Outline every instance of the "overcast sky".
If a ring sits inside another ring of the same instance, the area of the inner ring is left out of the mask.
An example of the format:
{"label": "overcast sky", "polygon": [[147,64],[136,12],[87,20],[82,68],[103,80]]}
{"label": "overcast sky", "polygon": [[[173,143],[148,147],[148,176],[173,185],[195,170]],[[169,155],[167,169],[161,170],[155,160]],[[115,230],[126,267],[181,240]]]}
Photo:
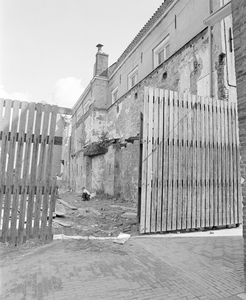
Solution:
{"label": "overcast sky", "polygon": [[93,74],[93,67],[97,50],[96,46],[99,42],[104,45],[103,51],[109,54],[109,64],[113,64],[122,53],[139,31],[158,8],[164,0],[0,0],[0,97],[4,98],[37,102],[44,101],[61,106],[72,107],[91,79]]}

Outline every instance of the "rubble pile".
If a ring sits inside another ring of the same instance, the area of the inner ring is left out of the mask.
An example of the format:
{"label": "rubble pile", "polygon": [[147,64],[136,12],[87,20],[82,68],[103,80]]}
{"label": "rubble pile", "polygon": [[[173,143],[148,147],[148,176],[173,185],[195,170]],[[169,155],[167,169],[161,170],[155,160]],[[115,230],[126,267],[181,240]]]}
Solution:
{"label": "rubble pile", "polygon": [[138,235],[137,226],[137,209],[135,203],[127,202],[122,199],[106,195],[98,195],[94,194],[89,201],[82,201],[81,195],[71,191],[59,189],[59,196],[57,200],[56,210],[54,215],[53,224],[53,234],[62,234],[72,236],[78,235],[83,236],[110,237],[116,237],[121,233],[125,233],[133,235]]}

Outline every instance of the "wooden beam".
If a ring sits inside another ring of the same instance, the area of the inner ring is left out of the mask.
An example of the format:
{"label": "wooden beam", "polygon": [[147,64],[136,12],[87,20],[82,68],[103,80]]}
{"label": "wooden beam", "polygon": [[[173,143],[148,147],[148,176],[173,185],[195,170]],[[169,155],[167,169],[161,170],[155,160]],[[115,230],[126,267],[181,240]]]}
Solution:
{"label": "wooden beam", "polygon": [[[60,146],[62,145],[63,137],[59,136],[55,136],[54,139],[54,145],[58,145]],[[19,134],[17,131],[16,136],[16,142],[18,142],[19,138]],[[27,142],[27,135],[25,132],[24,137],[24,142]],[[32,134],[31,141],[32,144],[34,141],[34,134]],[[0,142],[2,139],[3,133],[1,130],[0,135]],[[39,143],[41,143],[42,139],[42,135],[40,135],[39,138]],[[8,137],[8,141],[10,141],[10,138],[11,134],[9,131]],[[47,136],[47,140],[46,142],[48,145],[49,141],[49,136]]]}

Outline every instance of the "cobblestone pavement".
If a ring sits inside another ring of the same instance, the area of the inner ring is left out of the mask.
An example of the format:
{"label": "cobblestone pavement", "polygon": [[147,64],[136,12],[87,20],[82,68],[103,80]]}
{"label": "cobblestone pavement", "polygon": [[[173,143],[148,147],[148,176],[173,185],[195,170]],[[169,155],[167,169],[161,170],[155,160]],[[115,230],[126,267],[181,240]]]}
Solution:
{"label": "cobblestone pavement", "polygon": [[[1,300],[32,299],[44,300],[107,299],[139,299],[143,300],[148,299],[198,299],[202,300],[211,299],[240,299],[244,298],[243,253],[243,237],[205,237],[167,238],[146,236],[132,238],[123,245],[115,244],[110,240],[104,241],[77,240],[69,241],[55,241],[50,244],[40,246],[25,252],[19,250],[2,256],[1,262]],[[235,296],[241,293],[241,298]]]}

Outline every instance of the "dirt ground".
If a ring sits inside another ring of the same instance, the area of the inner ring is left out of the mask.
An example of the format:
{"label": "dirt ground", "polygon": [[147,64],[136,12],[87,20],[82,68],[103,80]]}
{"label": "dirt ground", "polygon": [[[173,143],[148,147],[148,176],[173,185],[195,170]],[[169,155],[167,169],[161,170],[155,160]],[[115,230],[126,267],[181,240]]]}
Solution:
{"label": "dirt ground", "polygon": [[[89,236],[91,235],[99,237],[118,236],[120,232],[134,235],[138,235],[137,224],[137,210],[136,203],[127,202],[122,199],[102,194],[94,196],[88,201],[82,201],[81,195],[73,192],[63,191],[60,188],[57,203],[59,203],[59,198],[78,209],[71,209],[64,205],[66,212],[65,216],[61,217],[57,216],[53,219],[53,234],[62,234],[72,236],[78,235],[83,236]],[[65,227],[57,222],[65,223]]]}

